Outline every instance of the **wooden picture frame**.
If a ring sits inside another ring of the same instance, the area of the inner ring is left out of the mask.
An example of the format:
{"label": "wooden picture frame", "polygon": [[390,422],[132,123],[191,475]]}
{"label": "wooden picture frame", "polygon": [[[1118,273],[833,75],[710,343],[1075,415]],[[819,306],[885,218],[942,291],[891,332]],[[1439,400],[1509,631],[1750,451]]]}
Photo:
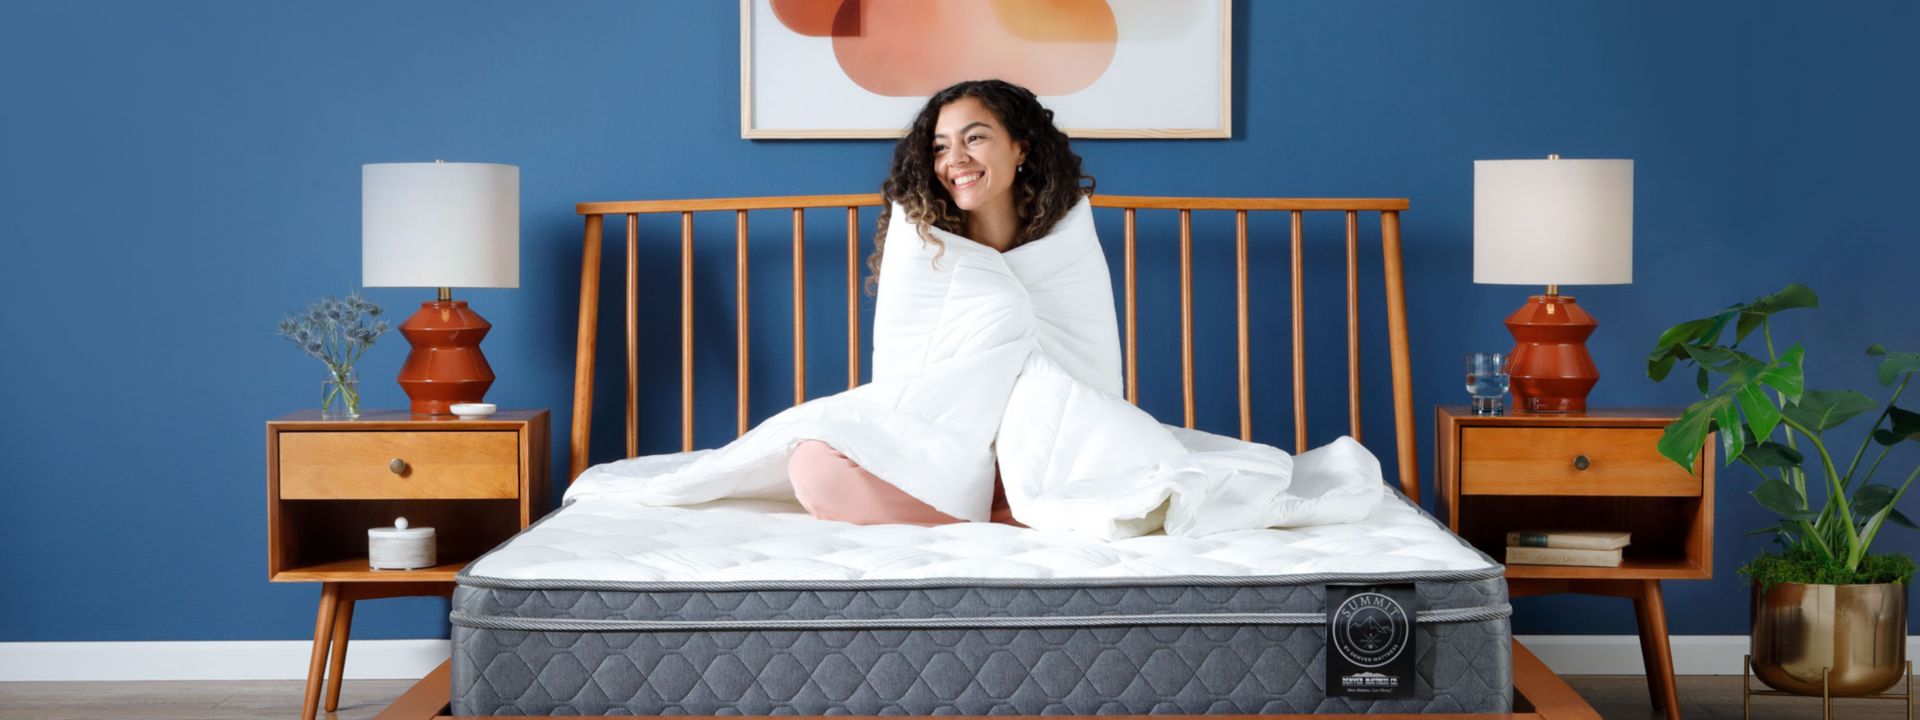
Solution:
{"label": "wooden picture frame", "polygon": [[[1107,25],[994,18],[974,22],[1000,5],[987,0],[932,4],[882,4],[898,0],[869,0],[862,15],[828,17],[818,9],[839,7],[830,2],[799,3],[782,0],[740,0],[741,138],[746,139],[891,139],[900,137],[927,95],[962,77],[931,47],[924,57],[936,57],[914,81],[896,80],[899,48],[887,53],[888,65],[856,80],[849,74],[862,74],[856,52],[841,53],[840,38],[880,32],[871,26],[912,12],[967,16],[960,23],[937,17],[936,27],[994,35],[986,39],[1004,48],[1038,48],[1035,53],[1094,53],[1093,59],[1070,57],[1063,63],[1015,63],[1021,72],[1047,72],[1057,77],[1037,84],[1014,75],[1005,79],[1033,87],[1071,138],[1223,139],[1232,137],[1232,0],[1170,3],[1135,0],[1083,3],[1080,7],[1108,10]],[[1104,31],[1108,34],[1089,42],[1053,42],[1050,34]],[[867,88],[877,75],[894,84],[885,95]],[[807,33],[791,28],[796,7],[814,13],[799,23]],[[989,30],[966,30],[989,22],[1002,24]],[[1065,91],[1049,95],[1046,81]],[[987,68],[979,76],[1000,76]]]}

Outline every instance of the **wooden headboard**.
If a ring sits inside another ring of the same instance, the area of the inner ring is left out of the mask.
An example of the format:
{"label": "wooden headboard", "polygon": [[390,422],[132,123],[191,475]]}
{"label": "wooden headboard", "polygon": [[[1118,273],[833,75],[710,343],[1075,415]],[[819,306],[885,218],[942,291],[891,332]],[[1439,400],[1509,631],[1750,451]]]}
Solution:
{"label": "wooden headboard", "polygon": [[[1195,425],[1193,292],[1191,215],[1195,212],[1232,212],[1236,221],[1238,395],[1241,438],[1251,439],[1251,374],[1248,295],[1247,220],[1249,212],[1281,212],[1290,214],[1291,239],[1292,379],[1296,452],[1307,450],[1303,249],[1303,215],[1312,211],[1345,214],[1346,310],[1350,435],[1361,440],[1358,215],[1363,212],[1379,212],[1399,482],[1403,493],[1418,502],[1419,489],[1399,220],[1409,201],[1398,198],[1227,198],[1094,195],[1093,207],[1120,209],[1124,214],[1124,345],[1127,400],[1137,403],[1136,213],[1143,211],[1175,211],[1179,217],[1181,355],[1185,426]],[[860,384],[860,324],[858,296],[862,282],[860,209],[881,205],[879,194],[857,194],[579,203],[576,210],[585,220],[569,478],[587,469],[594,378],[605,218],[624,216],[626,240],[626,457],[638,455],[639,342],[638,215],[679,214],[681,222],[681,390],[682,450],[693,450],[694,374],[694,217],[696,213],[733,213],[737,280],[737,432],[749,429],[749,211],[786,210],[792,215],[794,404],[806,401],[805,213],[812,210],[846,214],[846,279],[848,388]]]}

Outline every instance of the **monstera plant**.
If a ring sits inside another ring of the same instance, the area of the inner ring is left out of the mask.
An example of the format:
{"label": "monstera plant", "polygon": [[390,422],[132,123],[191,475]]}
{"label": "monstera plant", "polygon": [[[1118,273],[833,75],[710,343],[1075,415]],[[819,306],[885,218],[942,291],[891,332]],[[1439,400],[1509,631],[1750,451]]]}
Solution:
{"label": "monstera plant", "polygon": [[[1773,338],[1771,319],[1776,313],[1818,306],[1815,292],[1793,283],[1782,290],[1667,329],[1648,358],[1647,375],[1657,382],[1687,366],[1701,397],[1666,429],[1658,445],[1661,455],[1691,469],[1710,433],[1716,433],[1726,463],[1748,466],[1759,479],[1751,495],[1779,521],[1754,533],[1772,535],[1781,545],[1740,569],[1755,585],[1754,668],[1763,681],[1778,689],[1819,695],[1823,688],[1837,695],[1879,693],[1900,676],[1887,661],[1904,653],[1906,584],[1916,570],[1912,559],[1898,554],[1872,555],[1869,550],[1885,526],[1920,527],[1897,507],[1920,473],[1917,466],[1892,483],[1873,482],[1894,447],[1920,438],[1920,414],[1896,405],[1920,366],[1920,352],[1889,352],[1876,343],[1864,351],[1877,362],[1879,384],[1892,392],[1884,403],[1855,390],[1807,389],[1803,370],[1804,348],[1797,343],[1780,349]],[[1835,604],[1883,622],[1888,648],[1862,648],[1863,658],[1780,658],[1776,654],[1822,647],[1831,655],[1834,643],[1795,646],[1778,638],[1835,632]],[[1862,416],[1873,420],[1850,454],[1836,454],[1841,429]],[[1807,624],[1807,608],[1826,607],[1824,627],[1781,627],[1774,619]],[[1840,687],[1843,666],[1851,685]],[[1858,667],[1862,662],[1876,666],[1871,673]],[[1790,605],[1791,612],[1771,612]]]}

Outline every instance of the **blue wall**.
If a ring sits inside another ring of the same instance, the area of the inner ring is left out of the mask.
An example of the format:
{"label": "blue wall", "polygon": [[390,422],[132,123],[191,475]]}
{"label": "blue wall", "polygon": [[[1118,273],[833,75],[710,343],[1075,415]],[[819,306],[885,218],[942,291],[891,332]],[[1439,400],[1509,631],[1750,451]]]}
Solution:
{"label": "blue wall", "polygon": [[[0,9],[0,241],[7,269],[0,329],[0,454],[6,501],[0,504],[0,641],[309,638],[316,588],[265,582],[262,421],[315,402],[320,368],[269,333],[281,313],[357,283],[359,164],[439,158],[517,163],[523,174],[522,287],[463,293],[497,325],[485,348],[499,376],[491,401],[554,408],[554,474],[562,477],[573,348],[581,200],[872,191],[891,147],[882,142],[746,142],[737,137],[737,16],[733,2],[109,3],[12,1]],[[1820,5],[1780,2],[1239,2],[1235,10],[1235,138],[1227,141],[1077,143],[1104,191],[1153,195],[1403,195],[1423,473],[1430,467],[1430,406],[1460,401],[1460,353],[1508,345],[1500,320],[1528,290],[1470,284],[1471,160],[1512,156],[1632,157],[1638,164],[1636,283],[1575,290],[1603,324],[1592,346],[1603,375],[1596,403],[1680,404],[1688,389],[1644,381],[1639,360],[1658,331],[1674,321],[1799,280],[1823,292],[1824,309],[1781,321],[1778,336],[1806,341],[1814,387],[1870,387],[1869,342],[1920,350],[1911,304],[1917,246],[1909,169],[1920,165],[1920,97],[1912,91],[1920,8],[1896,1]],[[1720,487],[1716,580],[1668,585],[1674,633],[1742,633],[1745,596],[1732,570],[1763,543],[1740,534],[1763,523],[1744,472],[1726,471]],[[1283,220],[1256,224],[1256,323],[1262,368],[1258,436],[1286,441]],[[772,413],[786,395],[784,217],[758,217],[755,416]],[[1526,602],[1515,622],[1520,632],[1626,633],[1632,624],[1624,601],[1562,598]],[[731,316],[715,315],[701,328],[703,445],[730,433]],[[430,637],[446,627],[440,601],[408,600],[371,604],[355,623],[361,637]],[[676,351],[650,348],[646,450],[676,447]],[[1326,280],[1311,287],[1312,337],[1339,348],[1337,227],[1309,259]],[[843,379],[841,307],[832,291],[816,290],[814,389]],[[1231,317],[1224,222],[1203,220],[1201,316]],[[1232,429],[1231,351],[1203,351],[1203,426]],[[394,408],[405,400],[393,382],[405,345],[393,335],[363,362],[369,405]],[[1178,356],[1154,344],[1143,362],[1147,408],[1175,418]],[[650,325],[672,338],[672,244],[648,250]],[[717,227],[698,282],[711,307],[733,293],[725,227]],[[1144,246],[1143,299],[1172,297],[1172,245]],[[820,218],[813,287],[838,288],[837,224]],[[1339,433],[1339,381],[1315,391],[1316,439]],[[1370,437],[1389,438],[1384,390],[1369,395]],[[1213,318],[1201,326],[1204,348],[1230,347],[1231,327]],[[370,295],[403,313],[426,291],[377,290]],[[1342,378],[1338,351],[1315,357],[1313,378]],[[602,411],[598,457],[616,449],[614,415]],[[1147,333],[1172,332],[1168,308],[1150,304]],[[1920,536],[1891,530],[1885,549],[1920,550]],[[1382,378],[1384,347],[1367,348],[1373,378]],[[599,408],[614,409],[619,387],[606,383]]]}

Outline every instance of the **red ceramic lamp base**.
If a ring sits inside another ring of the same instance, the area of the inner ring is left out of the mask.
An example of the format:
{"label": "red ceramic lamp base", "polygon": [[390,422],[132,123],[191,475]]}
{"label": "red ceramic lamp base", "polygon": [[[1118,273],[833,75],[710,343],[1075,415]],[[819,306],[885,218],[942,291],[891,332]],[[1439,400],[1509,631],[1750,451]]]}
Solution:
{"label": "red ceramic lamp base", "polygon": [[479,349],[480,343],[492,326],[468,307],[464,300],[424,301],[420,309],[399,327],[412,346],[397,379],[411,400],[412,413],[448,415],[452,404],[481,401],[496,377]]}
{"label": "red ceramic lamp base", "polygon": [[1597,322],[1569,296],[1551,294],[1531,296],[1527,304],[1507,318],[1505,323],[1517,343],[1509,358],[1508,365],[1515,408],[1521,412],[1562,413],[1586,412],[1586,397],[1600,376],[1584,343],[1597,327]]}

